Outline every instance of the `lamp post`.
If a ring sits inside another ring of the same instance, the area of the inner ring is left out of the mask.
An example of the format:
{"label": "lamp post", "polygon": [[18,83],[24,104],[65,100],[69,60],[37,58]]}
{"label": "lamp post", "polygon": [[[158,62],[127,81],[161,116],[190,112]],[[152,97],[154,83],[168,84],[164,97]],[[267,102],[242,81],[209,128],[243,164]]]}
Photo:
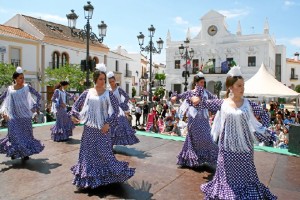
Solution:
{"label": "lamp post", "polygon": [[162,39],[160,37],[158,41],[157,40],[158,51],[154,46],[154,44],[152,40],[153,37],[155,32],[155,29],[152,24],[148,29],[149,33],[150,40],[148,45],[144,47],[143,48],[144,40],[145,37],[142,32],[139,33],[141,34],[137,36],[139,43],[141,51],[145,51],[148,53],[150,53],[150,64],[149,81],[149,101],[152,102],[152,54],[155,53],[160,54],[163,47],[163,43],[164,43]]}
{"label": "lamp post", "polygon": [[190,51],[188,51],[189,45],[188,47],[189,42],[190,42],[188,38],[184,41],[185,45],[185,47],[182,43],[181,46],[179,48],[179,52],[181,56],[182,59],[185,59],[186,63],[185,64],[185,79],[184,86],[185,84],[184,91],[187,91],[187,84],[188,86],[187,79],[187,61],[192,59],[194,55],[194,51],[192,47]]}
{"label": "lamp post", "polygon": [[78,16],[74,11],[72,8],[71,13],[66,15],[66,16],[68,20],[68,25],[71,30],[71,34],[73,37],[77,37],[83,40],[87,39],[86,40],[86,59],[85,63],[86,77],[86,88],[89,88],[90,84],[89,76],[91,68],[91,66],[89,66],[89,45],[90,39],[92,43],[97,42],[101,43],[103,42],[103,38],[106,36],[107,26],[103,21],[100,22],[102,23],[98,25],[99,33],[99,39],[96,34],[92,32],[92,29],[89,22],[92,18],[94,7],[92,6],[90,0],[86,3],[88,4],[83,7],[84,11],[85,19],[87,19],[87,22],[83,29],[81,30],[76,29],[76,21],[78,17]]}

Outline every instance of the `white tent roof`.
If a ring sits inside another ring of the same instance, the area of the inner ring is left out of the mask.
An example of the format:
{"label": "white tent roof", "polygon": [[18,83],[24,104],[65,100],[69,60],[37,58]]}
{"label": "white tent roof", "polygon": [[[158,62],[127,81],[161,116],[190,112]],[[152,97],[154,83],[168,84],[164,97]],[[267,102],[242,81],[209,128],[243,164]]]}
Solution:
{"label": "white tent roof", "polygon": [[263,63],[262,63],[260,68],[256,74],[255,75],[245,82],[245,86],[244,95],[247,96],[256,96],[275,97],[296,97],[300,95],[300,94],[293,90],[289,88],[280,82],[275,79],[266,69]]}

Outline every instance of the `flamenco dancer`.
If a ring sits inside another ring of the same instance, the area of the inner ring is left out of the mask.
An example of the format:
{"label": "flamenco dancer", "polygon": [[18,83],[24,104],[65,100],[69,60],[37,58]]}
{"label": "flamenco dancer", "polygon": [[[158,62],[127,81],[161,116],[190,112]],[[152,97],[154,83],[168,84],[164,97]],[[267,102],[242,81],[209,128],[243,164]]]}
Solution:
{"label": "flamenco dancer", "polygon": [[128,107],[129,98],[128,94],[116,84],[116,81],[114,73],[110,71],[107,75],[111,89],[111,91],[116,98],[119,104],[120,110],[118,118],[118,123],[113,127],[112,128],[111,134],[112,138],[112,145],[131,145],[135,144],[139,142],[139,139],[135,136],[136,131],[134,130],[126,117],[125,112],[129,112],[129,105]]}
{"label": "flamenco dancer", "polygon": [[67,81],[62,81],[57,85],[56,85],[54,93],[51,100],[52,100],[52,106],[51,111],[56,114],[56,122],[52,128],[51,126],[51,139],[56,142],[64,141],[68,140],[71,135],[72,137],[72,132],[75,127],[75,126],[67,112],[66,102],[67,98],[73,98],[73,97],[70,93],[66,92],[66,90],[69,84]]}
{"label": "flamenco dancer", "polygon": [[[204,87],[205,79],[203,74],[204,73],[200,72],[194,76],[193,85],[193,90],[188,91],[182,94],[175,94],[171,99],[172,102],[176,102],[177,99],[184,99],[184,100],[179,109],[182,114],[187,113],[188,119],[188,133],[182,149],[178,156],[178,160],[177,164],[183,167],[198,167],[204,165],[208,165],[215,169],[217,163],[218,147],[212,139],[210,132],[211,130],[209,122],[209,116],[208,109],[204,108],[202,104],[198,104],[197,106],[189,105],[187,101],[189,98],[196,95],[195,87]],[[214,99],[217,97],[208,91],[209,90],[204,89],[201,98],[204,99]]]}
{"label": "flamenco dancer", "polygon": [[[25,84],[23,71],[21,67],[17,67],[12,77],[14,84],[8,87],[5,91],[0,98],[3,102],[0,108],[0,112],[8,123],[8,133],[6,137],[0,140],[0,153],[4,154],[8,157],[11,157],[11,159],[22,158],[22,160],[28,160],[31,155],[40,153],[44,149],[44,145],[38,140],[33,137],[32,120],[32,116],[36,109],[40,109],[40,103],[41,95],[33,88],[29,85]],[[36,97],[36,102],[33,98],[32,95]]]}
{"label": "flamenco dancer", "polygon": [[113,124],[115,124],[118,119],[119,109],[117,100],[113,94],[105,88],[106,84],[106,68],[104,64],[97,64],[93,77],[95,85],[94,87],[83,92],[74,104],[71,111],[72,120],[75,124],[80,122],[84,124],[84,128],[81,141],[78,163],[71,168],[71,170],[74,175],[73,184],[77,186],[79,189],[88,188],[96,188],[96,187],[113,183],[126,181],[134,175],[136,169],[129,168],[127,162],[119,161],[114,156],[111,146],[111,138],[109,133]]}
{"label": "flamenco dancer", "polygon": [[[211,132],[215,141],[218,142],[219,148],[218,158],[216,172],[212,181],[211,181],[200,186],[205,195],[205,199],[277,199],[277,197],[270,192],[268,188],[259,181],[254,162],[254,149],[253,144],[255,139],[262,141],[274,140],[274,136],[267,128],[269,121],[269,115],[259,105],[243,97],[244,91],[244,80],[240,68],[235,66],[229,71],[226,81],[227,94],[225,99],[221,100],[202,100],[203,105],[213,112],[217,112],[214,121]],[[201,101],[199,97],[191,97],[192,103],[196,104]],[[257,120],[255,116],[260,116],[261,123]],[[199,93],[203,93],[201,87]]]}

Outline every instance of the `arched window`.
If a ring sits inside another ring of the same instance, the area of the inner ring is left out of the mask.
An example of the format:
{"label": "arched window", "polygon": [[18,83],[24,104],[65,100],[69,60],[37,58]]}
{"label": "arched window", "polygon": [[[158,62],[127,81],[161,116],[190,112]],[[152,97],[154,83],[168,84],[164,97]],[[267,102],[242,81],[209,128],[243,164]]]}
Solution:
{"label": "arched window", "polygon": [[69,55],[65,52],[63,53],[62,54],[62,63],[61,61],[62,66],[64,66],[68,64],[69,64]]}
{"label": "arched window", "polygon": [[94,60],[95,64],[99,64],[99,58],[97,57],[93,57],[93,62]]}
{"label": "arched window", "polygon": [[55,69],[55,68],[59,68],[59,55],[60,57],[59,52],[55,51],[54,53],[53,51],[52,58],[52,68]]}

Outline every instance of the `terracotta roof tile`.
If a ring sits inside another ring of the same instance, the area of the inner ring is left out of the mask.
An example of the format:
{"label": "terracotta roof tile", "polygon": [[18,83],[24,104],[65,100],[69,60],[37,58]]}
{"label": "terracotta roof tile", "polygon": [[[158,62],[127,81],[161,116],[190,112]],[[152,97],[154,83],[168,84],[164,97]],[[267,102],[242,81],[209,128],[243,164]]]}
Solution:
{"label": "terracotta roof tile", "polygon": [[300,64],[300,60],[296,61],[293,57],[292,59],[288,58],[286,60],[287,62],[296,63]]}
{"label": "terracotta roof tile", "polygon": [[[67,26],[48,21],[42,19],[38,19],[30,16],[22,15],[22,16],[34,26],[42,33],[47,37],[55,38],[56,39],[65,40],[73,42],[85,44],[86,42],[83,40],[77,37],[73,37],[71,33],[71,29]],[[90,42],[90,45],[96,46],[100,46],[105,48],[109,48],[103,44],[98,43],[94,43]],[[78,28],[77,31],[79,31]]]}
{"label": "terracotta roof tile", "polygon": [[7,36],[11,36],[29,39],[34,40],[38,40],[37,38],[25,32],[21,29],[9,26],[1,25],[0,26],[0,34],[2,34]]}

